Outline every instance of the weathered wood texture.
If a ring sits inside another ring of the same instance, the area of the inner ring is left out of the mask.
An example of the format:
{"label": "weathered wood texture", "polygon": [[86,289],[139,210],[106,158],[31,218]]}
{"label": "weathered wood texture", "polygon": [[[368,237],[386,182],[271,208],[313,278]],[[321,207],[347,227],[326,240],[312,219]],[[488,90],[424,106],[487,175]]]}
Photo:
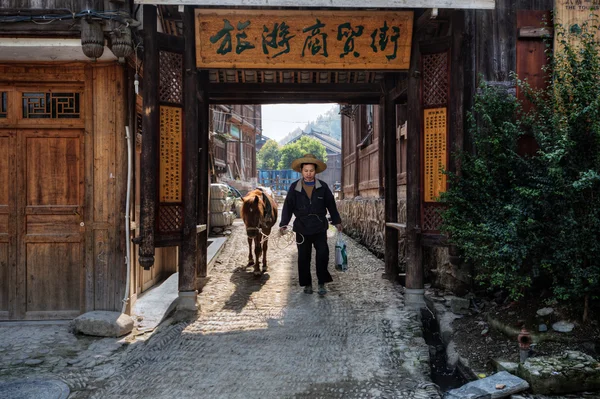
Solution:
{"label": "weathered wood texture", "polygon": [[516,9],[514,6],[514,0],[496,0],[496,9],[489,11],[476,11],[477,19],[476,23],[477,35],[477,49],[476,47],[477,73],[482,74],[485,81],[505,81],[509,80],[509,72],[515,70],[516,60],[515,48],[516,42]]}
{"label": "weathered wood texture", "polygon": [[[198,166],[198,171],[197,221],[198,225],[208,225],[210,183],[209,176],[210,171],[209,162],[209,142],[210,138],[209,125],[209,103],[207,94],[205,89],[208,84],[208,71],[200,71],[198,78],[198,91],[200,94],[200,100],[198,104],[199,134],[198,143],[199,147]],[[205,229],[197,235],[198,245],[197,271],[199,277],[206,277],[208,273],[208,259],[207,255],[208,237],[208,229]]]}
{"label": "weathered wood texture", "polygon": [[[0,169],[0,187],[12,188],[7,194],[0,189],[0,274],[3,286],[0,298],[0,319],[47,319],[75,317],[83,311],[95,309],[120,310],[125,278],[123,222],[125,176],[124,171],[124,139],[125,113],[124,76],[122,67],[114,64],[14,65],[0,65],[0,91],[10,92],[10,117],[0,119],[0,156],[3,160]],[[45,112],[46,108],[35,107],[34,103],[23,112],[23,92],[40,93],[44,101],[52,102],[51,96],[78,96],[78,107],[49,113],[43,118],[27,118],[25,114]],[[69,118],[60,118],[58,112],[70,112]]]}
{"label": "weathered wood texture", "polygon": [[16,181],[12,176],[16,175],[15,143],[16,135],[14,130],[0,129],[0,319],[4,320],[8,319],[13,310],[16,293],[16,264],[17,260],[16,253],[16,199],[15,195],[16,191],[15,187]]}
{"label": "weathered wood texture", "polygon": [[[368,248],[379,257],[383,259],[385,252],[385,208],[384,199],[380,198],[354,198],[346,200],[338,201],[337,206],[344,223],[344,233],[355,239]],[[398,243],[398,264],[400,271],[404,271],[405,267],[405,240],[402,233]],[[404,199],[400,198],[397,208],[398,220],[399,223],[406,223],[406,203]]]}
{"label": "weathered wood texture", "polygon": [[[382,0],[372,0],[368,3],[368,7],[375,8],[459,8],[490,9],[494,7],[494,0]],[[299,7],[320,8],[329,7],[333,6],[331,0],[205,0],[201,3],[205,6],[221,6],[268,7],[291,7],[295,8]],[[197,4],[199,0],[134,0],[138,4],[165,4],[182,5],[186,4],[191,5]],[[364,8],[366,4],[355,0],[336,0],[335,7],[352,8]]]}
{"label": "weathered wood texture", "polygon": [[[381,105],[355,105],[356,109],[354,119],[346,116],[342,117],[342,148],[343,170],[342,176],[344,197],[349,198],[357,196],[366,197],[383,197],[385,184],[384,180],[385,174],[385,158],[383,154],[383,111]],[[406,184],[406,135],[399,125],[400,120],[405,121],[405,115],[401,118],[396,116],[395,125],[396,171],[396,184],[400,186]],[[366,119],[371,107],[373,114],[373,131],[371,135],[362,146],[357,146],[368,134]],[[401,106],[394,106],[400,111]]]}
{"label": "weathered wood texture", "polygon": [[[197,273],[198,241],[196,230],[198,216],[197,211],[198,183],[199,174],[198,153],[199,135],[198,104],[196,100],[196,90],[192,90],[198,86],[197,71],[195,67],[195,50],[194,15],[192,7],[187,6],[184,10],[183,19],[183,26],[185,42],[185,49],[183,58],[184,66],[183,86],[187,88],[184,92],[184,129],[185,150],[184,157],[185,161],[184,180],[184,224],[181,248],[181,255],[179,271],[179,291],[194,291],[196,287],[195,281]],[[206,172],[207,168],[201,168]]]}
{"label": "weathered wood texture", "polygon": [[93,211],[92,216],[94,244],[94,309],[99,310],[120,310],[125,289],[124,284],[126,276],[123,222],[126,181],[126,144],[125,139],[126,111],[126,97],[124,73],[121,66],[112,65],[94,69],[94,121],[93,148],[95,161],[93,175]]}
{"label": "weathered wood texture", "polygon": [[158,84],[159,80],[159,53],[157,35],[156,6],[144,6],[143,10],[144,20],[144,68],[143,97],[142,127],[144,138],[142,145],[141,162],[140,167],[142,167],[140,196],[141,200],[140,211],[140,234],[135,242],[139,244],[139,262],[146,270],[154,264],[155,241],[156,197],[157,162],[158,154],[159,106]]}
{"label": "weathered wood texture", "polygon": [[[394,99],[391,95],[391,91],[395,84],[394,75],[388,75],[385,79],[385,93],[382,98],[383,120],[382,132],[384,135],[384,161],[386,173],[385,176],[385,189],[384,193],[385,203],[385,223],[398,223],[397,200],[397,173],[396,169],[397,165],[396,160],[397,155],[396,140],[396,108]],[[398,279],[398,230],[386,225],[385,230],[385,274],[388,279],[394,281]]]}
{"label": "weathered wood texture", "polygon": [[421,153],[421,120],[422,116],[419,72],[421,54],[418,42],[420,34],[416,33],[411,54],[411,65],[408,76],[408,85],[407,94],[408,98],[407,109],[408,122],[407,137],[407,218],[406,223],[407,227],[406,270],[406,287],[410,289],[419,289],[423,288],[422,252],[419,228],[421,221],[421,164],[422,160]]}
{"label": "weathered wood texture", "polygon": [[484,79],[491,82],[501,82],[510,80],[509,72],[516,71],[517,25],[517,10],[552,10],[554,6],[553,0],[528,1],[524,0],[496,0],[496,10],[475,11],[475,19],[474,23],[476,40],[474,52],[476,63],[476,72],[483,75]]}

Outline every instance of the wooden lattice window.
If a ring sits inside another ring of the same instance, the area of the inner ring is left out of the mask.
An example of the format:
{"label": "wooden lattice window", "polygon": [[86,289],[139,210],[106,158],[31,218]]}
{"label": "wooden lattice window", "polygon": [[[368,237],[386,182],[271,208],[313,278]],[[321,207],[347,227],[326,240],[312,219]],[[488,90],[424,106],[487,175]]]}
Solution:
{"label": "wooden lattice window", "polygon": [[24,119],[80,119],[80,93],[74,92],[64,92],[60,93],[48,92],[24,92],[22,95],[22,114]]}
{"label": "wooden lattice window", "polygon": [[182,54],[164,51],[159,51],[160,76],[159,93],[159,98],[161,102],[177,104],[183,104],[183,58]]}
{"label": "wooden lattice window", "polygon": [[180,232],[183,228],[183,207],[180,205],[168,205],[162,204],[159,208],[158,226],[158,230],[162,233],[175,233]]}
{"label": "wooden lattice window", "polygon": [[0,118],[7,118],[8,110],[8,93],[6,92],[0,92]]}
{"label": "wooden lattice window", "polygon": [[423,84],[423,107],[436,107],[448,104],[448,89],[449,85],[448,76],[448,60],[449,62],[448,52],[429,54],[423,56],[422,60],[423,76],[422,82]]}
{"label": "wooden lattice window", "polygon": [[423,209],[423,230],[427,232],[438,231],[440,226],[442,223],[442,218],[440,212],[446,209],[445,205],[437,203],[426,203]]}

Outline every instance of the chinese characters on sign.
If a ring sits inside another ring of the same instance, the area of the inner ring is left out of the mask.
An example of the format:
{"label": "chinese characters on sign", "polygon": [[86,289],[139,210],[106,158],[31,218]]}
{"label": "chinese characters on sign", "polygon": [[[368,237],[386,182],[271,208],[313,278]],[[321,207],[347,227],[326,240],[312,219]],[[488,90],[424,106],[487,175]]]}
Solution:
{"label": "chinese characters on sign", "polygon": [[165,203],[177,203],[182,201],[181,175],[182,169],[181,157],[182,149],[182,111],[179,107],[160,106],[160,113],[160,192],[159,201]]}
{"label": "chinese characters on sign", "polygon": [[196,10],[196,32],[197,66],[207,68],[285,68],[290,67],[320,69],[344,68],[349,69],[408,69],[409,63],[413,18],[413,12],[339,11],[335,12],[319,11],[298,11],[212,10]]}
{"label": "chinese characters on sign", "polygon": [[446,108],[424,109],[424,198],[425,202],[437,202],[440,194],[446,190],[446,176],[441,170],[447,167],[446,124]]}

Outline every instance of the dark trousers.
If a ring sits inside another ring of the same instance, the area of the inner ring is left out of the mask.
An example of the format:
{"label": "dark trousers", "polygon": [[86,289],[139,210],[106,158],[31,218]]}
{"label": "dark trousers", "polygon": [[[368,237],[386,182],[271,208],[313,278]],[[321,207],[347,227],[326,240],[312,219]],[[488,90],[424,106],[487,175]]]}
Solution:
{"label": "dark trousers", "polygon": [[316,253],[316,272],[319,285],[333,281],[331,276],[327,269],[329,258],[329,250],[327,240],[327,231],[312,235],[304,235],[304,240],[302,240],[302,236],[298,235],[297,240],[303,242],[297,245],[298,249],[298,264],[299,286],[308,286],[312,285],[310,268],[312,255],[312,247],[314,246]]}

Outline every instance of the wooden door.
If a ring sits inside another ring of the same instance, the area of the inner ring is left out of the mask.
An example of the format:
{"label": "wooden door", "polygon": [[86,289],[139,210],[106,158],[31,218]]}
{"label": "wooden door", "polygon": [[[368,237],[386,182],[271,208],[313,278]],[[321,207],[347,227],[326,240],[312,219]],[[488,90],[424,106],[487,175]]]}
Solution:
{"label": "wooden door", "polygon": [[14,312],[15,287],[16,271],[16,228],[15,223],[16,217],[15,204],[15,178],[16,174],[15,157],[15,131],[0,129],[0,320],[8,320]]}
{"label": "wooden door", "polygon": [[77,317],[83,310],[83,280],[84,272],[83,240],[85,227],[83,221],[84,180],[83,175],[83,136],[81,130],[59,129],[17,130],[17,184],[17,233],[16,312],[14,319],[56,319]]}

